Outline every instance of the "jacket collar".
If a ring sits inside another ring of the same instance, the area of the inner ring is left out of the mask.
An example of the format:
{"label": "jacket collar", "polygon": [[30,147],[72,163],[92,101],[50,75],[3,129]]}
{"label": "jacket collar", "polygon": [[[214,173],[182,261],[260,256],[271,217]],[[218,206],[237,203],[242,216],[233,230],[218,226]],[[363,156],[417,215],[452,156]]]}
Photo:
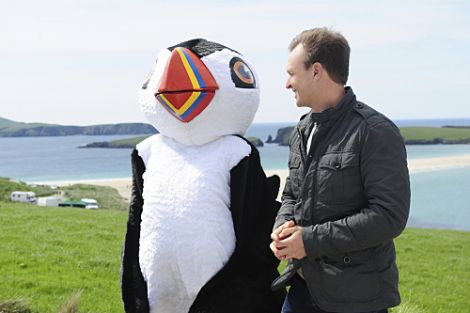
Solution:
{"label": "jacket collar", "polygon": [[351,87],[345,87],[345,94],[343,98],[339,102],[336,106],[327,109],[322,112],[318,113],[310,112],[303,116],[298,126],[302,129],[309,128],[315,123],[323,124],[324,123],[328,124],[335,121],[339,117],[345,112],[351,108],[356,101],[356,97]]}

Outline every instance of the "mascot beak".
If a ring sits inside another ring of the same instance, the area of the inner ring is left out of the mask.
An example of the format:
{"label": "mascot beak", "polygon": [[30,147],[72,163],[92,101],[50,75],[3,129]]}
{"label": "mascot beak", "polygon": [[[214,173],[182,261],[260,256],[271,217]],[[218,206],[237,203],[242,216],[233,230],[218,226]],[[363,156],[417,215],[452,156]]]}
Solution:
{"label": "mascot beak", "polygon": [[174,116],[179,120],[186,123],[191,121],[207,107],[213,98],[216,90],[218,86],[214,78],[203,62],[193,52],[186,48],[178,47],[173,50],[167,63],[158,88],[155,94],[156,99]]}

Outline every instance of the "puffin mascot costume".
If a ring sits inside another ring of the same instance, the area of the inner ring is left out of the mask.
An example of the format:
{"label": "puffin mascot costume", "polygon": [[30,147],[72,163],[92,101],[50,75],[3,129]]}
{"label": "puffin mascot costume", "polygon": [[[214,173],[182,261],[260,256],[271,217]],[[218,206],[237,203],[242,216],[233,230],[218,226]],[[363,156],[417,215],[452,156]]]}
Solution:
{"label": "puffin mascot costume", "polygon": [[239,53],[220,44],[196,38],[165,49],[160,52],[149,79],[142,87],[139,101],[148,120],[160,132],[138,144],[132,154],[133,184],[129,216],[122,257],[121,280],[122,295],[126,312],[173,313],[268,313],[280,312],[285,295],[284,291],[271,292],[270,284],[277,275],[278,262],[269,249],[270,235],[279,204],[275,199],[279,188],[279,179],[276,175],[267,179],[261,167],[258,150],[242,136],[252,122],[259,103],[259,88],[254,71]]}

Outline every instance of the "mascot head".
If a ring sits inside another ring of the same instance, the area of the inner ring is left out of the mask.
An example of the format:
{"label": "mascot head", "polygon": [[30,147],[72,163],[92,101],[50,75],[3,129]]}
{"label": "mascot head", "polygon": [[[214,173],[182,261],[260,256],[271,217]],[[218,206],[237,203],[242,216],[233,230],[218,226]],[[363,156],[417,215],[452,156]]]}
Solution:
{"label": "mascot head", "polygon": [[150,76],[141,89],[139,95],[139,102],[148,120],[160,133],[186,145],[202,145],[227,135],[236,134],[243,135],[251,123],[259,105],[259,88],[257,78],[252,66],[237,52],[220,44],[202,39],[194,39],[176,45],[160,51]]}

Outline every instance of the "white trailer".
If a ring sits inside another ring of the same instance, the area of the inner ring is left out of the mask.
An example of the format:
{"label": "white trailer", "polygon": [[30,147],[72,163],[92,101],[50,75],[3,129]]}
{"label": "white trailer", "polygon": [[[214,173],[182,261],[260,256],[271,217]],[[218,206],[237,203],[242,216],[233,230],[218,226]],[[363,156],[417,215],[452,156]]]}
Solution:
{"label": "white trailer", "polygon": [[37,202],[36,201],[36,196],[34,192],[28,191],[13,191],[10,196],[10,200],[13,202],[33,203]]}
{"label": "white trailer", "polygon": [[83,198],[80,200],[86,204],[85,208],[88,209],[94,210],[99,208],[97,200],[89,198]]}
{"label": "white trailer", "polygon": [[52,196],[50,197],[39,197],[37,200],[37,204],[40,206],[51,206],[58,207],[60,202],[64,201],[61,199],[63,198],[56,197],[52,197]]}

